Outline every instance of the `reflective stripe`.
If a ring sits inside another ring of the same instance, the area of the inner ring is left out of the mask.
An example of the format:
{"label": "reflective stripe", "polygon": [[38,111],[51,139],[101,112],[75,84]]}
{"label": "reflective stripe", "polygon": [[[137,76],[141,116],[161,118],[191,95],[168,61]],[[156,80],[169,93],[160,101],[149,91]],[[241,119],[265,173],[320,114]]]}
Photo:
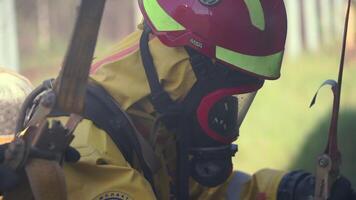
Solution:
{"label": "reflective stripe", "polygon": [[240,172],[235,172],[235,173],[229,183],[226,193],[226,200],[238,200],[242,199],[241,196],[244,184],[250,180],[251,178],[251,176],[247,174]]}
{"label": "reflective stripe", "polygon": [[115,54],[105,58],[96,62],[92,65],[90,70],[90,74],[94,74],[98,69],[104,65],[117,61],[121,59],[125,56],[126,56],[135,51],[139,49],[139,44],[134,44],[134,45]]}
{"label": "reflective stripe", "polygon": [[244,0],[247,6],[250,16],[252,24],[259,29],[263,31],[265,30],[265,20],[264,13],[260,0]]}
{"label": "reflective stripe", "polygon": [[171,17],[166,12],[159,4],[156,0],[143,0],[143,2],[144,8],[150,20],[153,24],[157,31],[176,31],[185,30],[185,28]]}
{"label": "reflective stripe", "polygon": [[216,49],[216,58],[240,68],[258,75],[270,78],[278,78],[280,75],[280,70],[284,51],[269,55],[265,56],[257,56],[247,55],[236,52],[217,46]]}

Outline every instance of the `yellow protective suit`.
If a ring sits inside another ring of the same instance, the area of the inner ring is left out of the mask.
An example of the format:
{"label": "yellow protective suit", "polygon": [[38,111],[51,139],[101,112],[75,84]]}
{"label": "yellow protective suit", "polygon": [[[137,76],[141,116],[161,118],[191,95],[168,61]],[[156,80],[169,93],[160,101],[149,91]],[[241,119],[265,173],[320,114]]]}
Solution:
{"label": "yellow protective suit", "polygon": [[[97,128],[91,121],[85,120],[81,122],[75,132],[75,138],[72,144],[81,154],[80,162],[73,164],[64,164],[69,196],[69,200],[97,200],[114,199],[133,200],[170,199],[170,184],[175,178],[175,139],[174,134],[168,132],[164,128],[160,128],[156,136],[150,135],[150,130],[154,122],[154,110],[148,99],[150,91],[143,68],[138,45],[141,33],[139,29],[122,41],[107,57],[96,59],[92,68],[91,78],[103,86],[130,116],[140,132],[150,144],[161,161],[161,169],[154,175],[156,196],[150,185],[141,174],[138,166],[130,166],[110,138],[104,131]],[[190,64],[188,55],[183,48],[170,48],[164,45],[156,38],[151,38],[149,45],[161,83],[172,98],[179,101],[183,99],[196,80]],[[251,177],[249,181],[242,185],[240,199],[268,199],[272,200],[276,199],[276,192],[283,173],[270,170],[262,170]],[[214,188],[204,188],[192,180],[190,184],[190,193],[191,199],[225,199],[231,177],[226,183]]]}

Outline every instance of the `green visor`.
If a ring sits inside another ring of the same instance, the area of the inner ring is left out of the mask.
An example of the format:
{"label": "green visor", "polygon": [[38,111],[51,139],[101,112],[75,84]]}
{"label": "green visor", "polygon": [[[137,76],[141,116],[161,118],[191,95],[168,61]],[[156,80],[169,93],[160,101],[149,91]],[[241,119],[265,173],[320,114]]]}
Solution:
{"label": "green visor", "polygon": [[280,76],[280,72],[283,55],[285,51],[281,51],[277,53],[265,56],[259,56],[247,55],[243,54],[218,46],[216,48],[216,58],[244,70],[269,79],[276,79]]}

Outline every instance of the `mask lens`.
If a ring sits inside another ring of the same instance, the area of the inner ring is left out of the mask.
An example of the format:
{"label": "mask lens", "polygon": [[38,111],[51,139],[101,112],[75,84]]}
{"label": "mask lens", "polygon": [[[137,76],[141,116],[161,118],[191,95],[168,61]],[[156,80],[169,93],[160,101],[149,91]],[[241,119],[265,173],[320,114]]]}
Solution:
{"label": "mask lens", "polygon": [[237,127],[240,127],[254,99],[256,95],[257,91],[253,91],[255,92],[241,94],[235,95],[233,96],[237,98],[238,104],[238,111],[236,112],[237,116]]}
{"label": "mask lens", "polygon": [[238,130],[244,119],[254,99],[257,92],[252,92],[250,93],[239,94],[231,96],[227,96],[222,99],[213,106],[209,112],[209,126],[210,128],[224,137],[230,137],[237,134]]}
{"label": "mask lens", "polygon": [[231,89],[227,89],[219,90],[215,91],[204,97],[199,106],[197,110],[197,118],[199,122],[201,129],[205,135],[214,140],[224,144],[228,144],[237,139],[238,135],[239,128],[247,113],[249,108],[253,101],[256,94],[256,90],[249,90],[249,92],[240,88],[233,88]]}
{"label": "mask lens", "polygon": [[232,137],[236,134],[238,130],[237,129],[238,127],[236,123],[237,122],[238,110],[238,98],[234,96],[227,96],[223,98],[213,106],[209,112],[209,126],[210,128],[224,137]]}

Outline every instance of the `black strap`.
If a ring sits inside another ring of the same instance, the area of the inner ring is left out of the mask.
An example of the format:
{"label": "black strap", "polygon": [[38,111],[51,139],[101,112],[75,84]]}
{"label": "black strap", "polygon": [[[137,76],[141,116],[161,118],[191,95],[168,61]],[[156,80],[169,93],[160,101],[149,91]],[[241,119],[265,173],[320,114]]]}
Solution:
{"label": "black strap", "polygon": [[[159,79],[153,60],[152,56],[149,49],[149,36],[151,31],[148,26],[144,23],[144,30],[141,36],[140,41],[140,51],[143,64],[146,75],[149,85],[151,92],[150,96],[151,98],[151,102],[158,113],[162,115],[176,115],[179,111],[179,106],[172,100],[168,94],[163,88],[159,81]],[[170,123],[166,120],[164,123],[169,126]]]}
{"label": "black strap", "polygon": [[151,31],[148,26],[144,23],[144,29],[140,39],[140,50],[144,67],[145,72],[149,82],[149,86],[151,91],[151,95],[153,96],[158,95],[164,91],[159,81],[159,78],[154,65],[152,56],[149,50],[149,45],[148,43],[149,39],[149,35]]}
{"label": "black strap", "polygon": [[[127,123],[125,123],[126,119],[122,115],[118,108],[111,99],[111,98],[104,89],[99,86],[95,85],[92,83],[88,85],[86,96],[85,105],[84,118],[90,120],[99,128],[103,130],[108,134],[115,144],[119,149],[127,161],[131,164],[132,162],[132,148],[130,144],[131,142],[126,135],[123,130]],[[68,114],[58,110],[56,110],[51,113],[51,116],[55,117],[62,116],[68,116]]]}
{"label": "black strap", "polygon": [[140,166],[146,179],[153,185],[153,177],[151,172],[149,168],[144,160],[141,147],[136,136],[134,132],[135,131],[126,115],[120,108],[116,102],[105,90],[105,89],[98,85],[93,83],[90,83],[87,89],[87,96],[85,106],[85,115],[84,117],[92,121],[99,128],[104,129],[111,138],[122,153],[127,161],[132,164],[132,150],[134,151],[138,158]]}
{"label": "black strap", "polygon": [[[180,126],[180,119],[182,112],[180,105],[172,100],[161,84],[160,84],[155,65],[154,65],[152,56],[150,52],[148,43],[149,41],[149,35],[151,31],[147,25],[145,25],[144,30],[141,36],[140,43],[141,58],[142,58],[144,68],[151,92],[151,102],[157,112],[162,116],[161,119],[168,129],[175,129]],[[187,143],[187,139],[184,134],[185,130],[183,130],[183,134],[180,134],[177,145],[177,153],[178,151],[177,160],[177,190],[175,196],[180,200],[189,200],[189,169]]]}
{"label": "black strap", "polygon": [[186,50],[190,57],[190,62],[193,70],[197,79],[200,80],[208,78],[208,74],[212,67],[214,66],[211,60],[207,57],[198,52],[190,47],[185,47]]}
{"label": "black strap", "polygon": [[[177,151],[177,186],[176,197],[181,200],[185,200],[189,199],[189,182],[190,170],[188,152],[191,140],[185,122],[182,123],[186,110],[193,110],[189,108],[194,105],[191,104],[184,107],[183,103],[178,103],[173,101],[160,83],[150,50],[148,45],[149,39],[149,35],[151,31],[147,25],[145,25],[144,30],[141,36],[140,43],[141,58],[142,58],[144,68],[151,92],[151,102],[155,109],[159,114],[163,115],[162,120],[168,129],[174,128],[172,129],[178,130]],[[186,50],[190,57],[190,61],[194,72],[198,80],[203,80],[209,82],[207,74],[211,67],[215,67],[210,59],[190,48],[186,46]]]}
{"label": "black strap", "polygon": [[104,89],[91,83],[87,89],[87,94],[85,106],[85,118],[90,120],[99,128],[104,130],[108,134],[124,156],[126,160],[130,163],[132,163],[132,149],[130,144],[133,141],[128,141],[127,133],[123,131],[128,124],[126,123],[126,119],[121,112],[121,111],[115,104],[111,98]]}
{"label": "black strap", "polygon": [[[84,118],[90,120],[99,128],[105,131],[110,137],[122,154],[128,163],[129,162],[132,166],[133,157],[133,153],[135,153],[138,159],[140,166],[145,177],[151,184],[154,189],[153,176],[151,171],[143,157],[142,150],[135,133],[135,130],[133,126],[130,122],[127,116],[117,103],[106,90],[91,80],[87,86],[87,90],[86,94]],[[22,110],[27,116],[28,109],[32,107],[33,102],[37,95],[38,95],[45,90],[51,88],[51,84],[52,80],[47,80],[40,86],[35,91],[36,94],[29,96],[33,99],[27,99]],[[54,117],[61,116],[68,116],[68,114],[58,110],[54,110],[50,115]],[[19,126],[19,130],[22,130],[24,122],[22,121]],[[22,120],[26,118],[24,116]]]}
{"label": "black strap", "polygon": [[[86,110],[85,115],[95,123],[98,127],[102,127],[108,133],[119,149],[131,156],[130,154],[133,149],[137,156],[142,170],[145,177],[153,186],[153,176],[151,171],[144,159],[141,147],[139,142],[136,136],[134,128],[127,117],[127,115],[121,110],[119,106],[113,98],[100,86],[96,84],[90,84],[88,88],[88,94],[93,96],[88,98],[89,104],[87,105],[91,107],[84,109]],[[132,157],[128,158],[124,157],[132,164]],[[101,109],[106,107],[105,113]],[[92,106],[96,107],[96,110],[92,108]],[[98,103],[94,102],[96,98]],[[91,105],[90,103],[91,99],[93,101]],[[102,114],[98,115],[99,111]],[[101,108],[99,107],[101,104]]]}
{"label": "black strap", "polygon": [[85,106],[85,117],[89,119],[100,128],[101,128],[107,132],[116,145],[124,155],[126,160],[132,164],[132,150],[134,151],[138,158],[140,166],[146,179],[151,183],[152,187],[154,187],[153,182],[153,178],[152,173],[150,169],[144,159],[141,147],[136,136],[134,128],[130,122],[127,116],[120,108],[114,99],[100,86],[96,84],[91,83],[87,89],[87,102]]}

